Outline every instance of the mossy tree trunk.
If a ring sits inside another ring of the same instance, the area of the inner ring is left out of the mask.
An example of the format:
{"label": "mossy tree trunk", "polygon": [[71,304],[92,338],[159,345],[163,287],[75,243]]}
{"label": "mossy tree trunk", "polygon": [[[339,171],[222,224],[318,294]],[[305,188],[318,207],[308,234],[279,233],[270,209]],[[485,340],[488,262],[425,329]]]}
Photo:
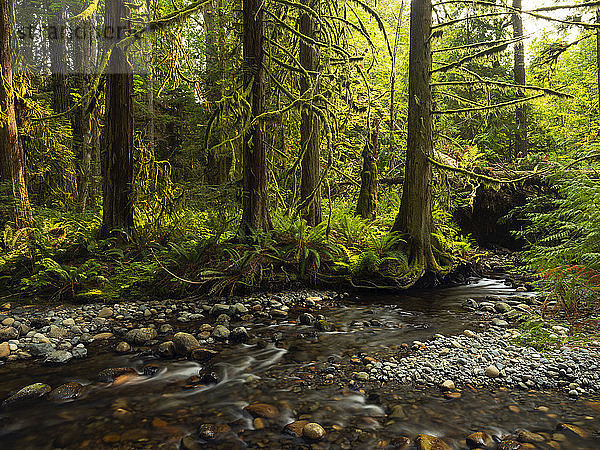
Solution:
{"label": "mossy tree trunk", "polygon": [[15,111],[12,75],[11,47],[12,25],[12,9],[11,0],[0,0],[0,67],[1,71],[0,88],[0,180],[7,180],[11,181],[14,200],[14,221],[17,228],[30,227],[34,225],[25,178],[25,155],[19,139]]}
{"label": "mossy tree trunk", "polygon": [[205,82],[207,100],[211,107],[211,113],[217,118],[213,122],[207,142],[208,146],[206,172],[205,179],[208,184],[217,185],[227,182],[232,160],[231,155],[224,154],[224,148],[213,149],[223,140],[220,132],[218,108],[223,95],[222,72],[222,60],[221,53],[224,49],[223,22],[223,16],[221,12],[221,5],[219,0],[214,0],[206,6],[204,13],[206,56],[206,69]]}
{"label": "mossy tree trunk", "polygon": [[374,219],[376,215],[377,201],[378,177],[378,170],[377,166],[379,150],[379,133],[380,119],[375,119],[371,130],[371,134],[364,147],[363,152],[363,167],[361,173],[361,187],[356,210],[357,214],[366,219]]}
{"label": "mossy tree trunk", "polygon": [[[81,210],[85,211],[93,201],[94,192],[92,188],[93,182],[93,159],[96,152],[93,146],[98,144],[93,135],[96,131],[94,107],[95,102],[88,100],[80,105],[73,117],[73,151],[81,160],[78,185],[79,191],[79,205]],[[82,21],[78,26],[85,30],[84,38],[79,38],[75,40],[74,64],[78,72],[75,77],[75,81],[80,94],[84,99],[89,93],[93,78],[91,72],[96,63],[97,49],[97,43],[95,30],[96,26],[96,13],[94,12],[90,17]]]}
{"label": "mossy tree trunk", "polygon": [[70,95],[67,72],[68,71],[67,52],[67,7],[64,1],[54,0],[47,0],[46,5],[47,10],[50,20],[48,30],[50,57],[50,65],[52,85],[52,106],[55,113],[62,113],[68,110],[70,105]]}
{"label": "mossy tree trunk", "polygon": [[[308,106],[304,106],[301,111],[300,140],[303,156],[301,164],[302,170],[300,197],[301,212],[308,225],[315,226],[322,221],[321,200],[320,171],[321,127],[319,116]],[[315,47],[308,42],[301,40],[299,45],[300,63],[309,75],[300,77],[300,91],[303,96],[311,97],[317,94],[319,81],[318,77],[319,59],[319,53]],[[315,40],[317,32],[315,20],[310,13],[302,11],[299,22],[299,32],[309,38]],[[319,0],[303,0],[302,3],[315,11],[319,10]]]}
{"label": "mossy tree trunk", "polygon": [[[517,106],[515,111],[516,125],[513,155],[516,157],[522,157],[526,155],[528,150],[527,123],[527,104],[524,102]],[[515,84],[524,85],[526,80],[524,43],[522,39],[514,43],[514,80]],[[520,39],[523,37],[523,22],[521,12],[512,14],[513,32],[514,39]],[[522,0],[513,0],[513,7],[519,11],[522,9]],[[522,89],[518,89],[518,97],[525,98],[525,93]]]}
{"label": "mossy tree trunk", "polygon": [[432,62],[431,44],[430,40],[432,19],[432,0],[413,0],[411,4],[410,26],[409,80],[408,131],[406,163],[401,205],[392,230],[404,233],[408,238],[408,255],[411,266],[423,270],[440,270],[434,256],[431,242],[432,226],[432,202],[431,198],[432,168],[427,158],[433,156],[432,117],[432,100],[430,86]]}
{"label": "mossy tree trunk", "polygon": [[266,149],[264,139],[265,132],[263,120],[256,120],[264,111],[265,107],[264,66],[264,3],[260,0],[243,0],[243,52],[244,74],[244,87],[246,91],[251,86],[251,97],[249,101],[251,108],[248,120],[252,123],[244,137],[243,149],[242,216],[239,232],[240,237],[245,238],[251,237],[253,233],[268,230],[272,228],[268,206]]}
{"label": "mossy tree trunk", "polygon": [[[119,47],[114,47],[110,57],[106,79],[107,86],[106,99],[106,145],[103,161],[103,219],[101,231],[101,236],[105,237],[111,235],[115,229],[127,231],[133,228],[133,179],[134,171],[133,148],[134,137],[133,130],[133,80],[132,67],[128,61],[126,53]],[[130,10],[126,0],[107,0],[105,14],[105,26],[113,30],[114,38],[108,41],[112,44],[126,37],[123,33],[119,36],[118,30],[129,30]]]}

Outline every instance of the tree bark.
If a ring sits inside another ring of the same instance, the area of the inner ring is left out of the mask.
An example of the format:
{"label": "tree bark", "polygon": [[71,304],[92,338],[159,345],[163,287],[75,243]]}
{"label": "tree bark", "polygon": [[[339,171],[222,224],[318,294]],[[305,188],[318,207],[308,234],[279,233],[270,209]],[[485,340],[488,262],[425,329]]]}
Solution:
{"label": "tree bark", "polygon": [[70,101],[70,96],[67,73],[68,69],[67,56],[67,32],[66,28],[67,16],[66,4],[63,2],[56,2],[52,0],[47,0],[46,6],[50,20],[48,31],[49,39],[50,57],[52,88],[52,104],[54,112],[58,114],[65,112],[69,109]]}
{"label": "tree bark", "polygon": [[[598,114],[600,119],[600,29],[596,29],[596,55],[597,77],[597,94],[599,103],[598,108]],[[596,9],[596,23],[600,24],[600,9]]]}
{"label": "tree bark", "polygon": [[366,219],[374,219],[376,216],[377,200],[378,178],[378,170],[377,165],[379,150],[379,130],[380,122],[378,118],[374,122],[371,134],[363,150],[363,166],[361,174],[361,187],[359,195],[356,213]]}
{"label": "tree bark", "polygon": [[12,7],[11,0],[0,0],[0,65],[2,78],[0,82],[0,112],[1,116],[0,129],[0,180],[10,180],[14,199],[14,219],[16,228],[32,227],[34,223],[25,179],[25,155],[19,140],[15,112],[12,73],[11,39],[12,35],[11,11]]}
{"label": "tree bark", "polygon": [[[516,117],[516,125],[513,155],[516,157],[522,157],[526,155],[528,150],[527,123],[527,104],[523,103],[516,107],[515,113]],[[514,48],[514,80],[515,84],[524,85],[526,81],[524,41],[520,40],[515,43]],[[523,38],[523,22],[521,13],[522,5],[522,0],[513,0],[513,7],[520,12],[512,15],[513,31],[514,39]],[[518,97],[525,98],[525,92],[521,89],[518,89]]]}
{"label": "tree bark", "polygon": [[262,120],[254,120],[263,113],[265,108],[264,69],[264,19],[263,2],[259,0],[243,0],[243,50],[244,72],[244,90],[251,86],[251,97],[249,102],[251,106],[249,121],[254,122],[244,137],[243,152],[243,171],[242,216],[239,233],[242,238],[248,237],[257,232],[269,230],[272,226],[268,207],[267,188],[267,171],[266,150],[264,140],[264,124]]}
{"label": "tree bark", "polygon": [[[107,86],[106,99],[106,147],[103,162],[103,221],[100,236],[105,237],[110,235],[117,229],[127,231],[133,228],[133,192],[132,187],[134,171],[133,150],[133,79],[132,68],[124,51],[120,48],[115,46],[110,57],[106,79]],[[105,12],[105,27],[108,27],[105,34],[111,33],[108,42],[112,44],[118,42],[127,36],[122,31],[129,29],[130,15],[130,9],[126,0],[107,0]]]}
{"label": "tree bark", "polygon": [[392,230],[402,232],[408,236],[408,253],[410,264],[414,267],[424,270],[438,270],[439,268],[433,254],[431,242],[432,225],[431,196],[432,168],[427,158],[433,156],[432,118],[432,100],[430,87],[432,60],[430,41],[432,17],[432,0],[412,0],[410,19],[409,83],[408,132],[405,177],[400,208]]}
{"label": "tree bark", "polygon": [[[206,92],[207,100],[211,106],[211,112],[216,113],[219,107],[218,102],[223,98],[222,73],[220,53],[224,50],[222,31],[222,16],[219,12],[221,4],[214,5],[218,0],[214,0],[208,6],[204,13],[206,54]],[[205,177],[208,184],[219,185],[228,181],[228,176],[231,164],[231,156],[223,154],[223,149],[212,149],[222,141],[222,134],[216,120],[209,137],[208,142],[207,164]]]}
{"label": "tree bark", "polygon": [[[302,170],[300,197],[302,209],[301,213],[306,220],[308,225],[315,226],[322,221],[321,200],[320,171],[321,127],[319,118],[310,107],[304,106],[301,111],[300,142],[303,155],[301,164]],[[319,54],[316,48],[302,39],[299,46],[300,56],[300,63],[310,76],[300,76],[300,89],[301,95],[311,97],[318,93],[318,78]],[[300,15],[299,32],[314,40],[317,32],[314,17],[304,11]],[[319,11],[319,0],[303,0],[303,4],[309,7],[314,11]]]}
{"label": "tree bark", "polygon": [[[92,189],[93,169],[92,161],[96,153],[94,147],[97,143],[93,136],[95,129],[95,115],[92,101],[88,100],[82,103],[78,108],[72,119],[73,127],[73,152],[81,161],[78,186],[79,190],[79,206],[81,211],[85,211],[91,202],[89,198],[95,194]],[[93,79],[91,72],[96,63],[97,45],[95,28],[96,24],[96,12],[79,24],[81,36],[75,40],[76,49],[74,53],[75,59],[74,63],[76,70],[75,81],[80,95],[84,99],[89,93]]]}

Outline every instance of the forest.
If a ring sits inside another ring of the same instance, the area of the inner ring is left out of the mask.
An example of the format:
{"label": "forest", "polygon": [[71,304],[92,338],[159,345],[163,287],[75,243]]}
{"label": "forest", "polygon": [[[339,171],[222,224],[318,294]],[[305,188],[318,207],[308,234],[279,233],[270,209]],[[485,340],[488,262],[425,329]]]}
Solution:
{"label": "forest", "polygon": [[600,326],[600,1],[577,0],[0,0],[0,439],[3,448],[166,448],[290,448],[543,449],[598,448],[600,440]]}
{"label": "forest", "polygon": [[[522,10],[520,3],[468,1],[370,3],[362,0],[334,2],[231,2],[212,0],[185,5],[158,1],[129,5],[119,1],[93,2],[84,9],[77,1],[4,3],[2,41],[3,86],[2,189],[0,274],[5,294],[63,301],[145,296],[150,292],[233,292],[242,289],[299,284],[399,289],[439,282],[466,264],[477,263],[484,247],[497,246],[523,250],[523,266],[561,285],[573,283],[592,289],[598,265],[595,174],[598,109],[598,67],[595,2]],[[523,17],[535,20],[535,30],[524,30]],[[487,236],[505,226],[504,236]]]}

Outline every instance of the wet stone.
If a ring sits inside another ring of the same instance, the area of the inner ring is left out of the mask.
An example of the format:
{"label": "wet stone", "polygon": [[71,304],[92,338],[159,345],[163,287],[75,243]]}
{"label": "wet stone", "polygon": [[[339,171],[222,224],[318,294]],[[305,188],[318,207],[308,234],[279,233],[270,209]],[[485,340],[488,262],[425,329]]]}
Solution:
{"label": "wet stone", "polygon": [[61,401],[73,399],[77,398],[83,390],[84,386],[79,383],[75,382],[69,382],[58,387],[51,391],[48,396],[49,399],[55,401]]}
{"label": "wet stone", "polygon": [[119,353],[126,353],[130,351],[132,349],[131,348],[130,344],[124,341],[123,341],[119,343],[118,343],[115,349],[116,352]]}
{"label": "wet stone", "polygon": [[198,429],[198,435],[203,439],[208,441],[218,439],[223,435],[231,432],[231,427],[226,424],[202,424]]}
{"label": "wet stone", "polygon": [[433,436],[425,434],[418,434],[415,440],[415,445],[418,450],[451,450],[451,447],[438,437]]}
{"label": "wet stone", "polygon": [[301,437],[303,433],[303,429],[305,425],[309,423],[307,420],[300,420],[287,424],[284,428],[284,432],[285,432],[292,435],[292,436]]}
{"label": "wet stone", "polygon": [[170,357],[175,355],[175,347],[173,342],[171,341],[167,341],[160,344],[159,344],[157,349],[159,354],[160,355],[164,357]]}
{"label": "wet stone", "polygon": [[411,446],[411,439],[407,437],[403,436],[402,436],[392,439],[389,443],[389,448],[396,449],[409,449]]}
{"label": "wet stone", "polygon": [[229,338],[230,334],[230,332],[228,328],[222,325],[217,325],[214,329],[211,335],[216,339],[223,340],[225,340]]}
{"label": "wet stone", "polygon": [[112,382],[117,378],[123,375],[137,375],[137,372],[132,368],[126,368],[123,367],[119,368],[108,368],[103,370],[98,374],[97,379],[100,382],[108,383]]}
{"label": "wet stone", "polygon": [[157,331],[152,328],[141,328],[128,331],[123,339],[131,344],[135,344],[140,345],[145,343],[157,337]]}
{"label": "wet stone", "polygon": [[307,313],[302,313],[298,318],[299,323],[303,325],[312,325],[315,321],[315,317],[311,314]]}
{"label": "wet stone", "polygon": [[493,365],[489,365],[485,370],[485,375],[488,377],[493,378],[497,378],[499,375],[499,371],[497,367]]}
{"label": "wet stone", "polygon": [[57,350],[48,354],[45,359],[43,363],[50,365],[61,365],[67,363],[73,359],[73,355],[69,352],[65,350]]}
{"label": "wet stone", "polygon": [[466,442],[468,447],[472,449],[479,448],[491,448],[495,445],[490,435],[484,432],[475,432],[466,437]]}
{"label": "wet stone", "polygon": [[556,429],[566,435],[576,436],[582,439],[586,439],[589,437],[589,433],[581,428],[575,425],[566,423],[562,423],[557,425]]}
{"label": "wet stone", "polygon": [[273,419],[279,417],[279,412],[278,408],[272,405],[264,403],[254,403],[245,407],[244,410],[248,412],[255,417],[260,417],[269,419]]}
{"label": "wet stone", "polygon": [[27,386],[21,389],[13,395],[9,397],[3,401],[2,406],[6,406],[14,404],[22,401],[34,399],[42,397],[49,393],[51,391],[51,387],[49,385],[42,383],[36,383]]}
{"label": "wet stone", "polygon": [[545,441],[544,437],[536,433],[523,429],[516,430],[517,440],[524,443],[540,443]]}
{"label": "wet stone", "polygon": [[11,352],[10,345],[8,342],[2,342],[4,343],[0,343],[0,359],[3,358],[5,358],[10,355]]}
{"label": "wet stone", "polygon": [[193,350],[192,351],[190,355],[192,359],[196,360],[197,361],[205,361],[210,359],[217,355],[219,353],[216,351],[211,349],[199,347]]}
{"label": "wet stone", "polygon": [[247,343],[250,338],[249,334],[245,327],[235,327],[231,332],[229,338],[231,342],[236,343]]}
{"label": "wet stone", "polygon": [[103,307],[98,314],[98,317],[101,318],[108,318],[112,317],[114,313],[111,307]]}
{"label": "wet stone", "polygon": [[307,439],[317,441],[323,439],[326,433],[324,429],[319,423],[310,422],[303,426],[302,432],[303,436]]}
{"label": "wet stone", "polygon": [[174,351],[178,354],[183,355],[187,355],[191,351],[199,346],[199,342],[192,334],[184,332],[179,332],[174,335],[173,339]]}

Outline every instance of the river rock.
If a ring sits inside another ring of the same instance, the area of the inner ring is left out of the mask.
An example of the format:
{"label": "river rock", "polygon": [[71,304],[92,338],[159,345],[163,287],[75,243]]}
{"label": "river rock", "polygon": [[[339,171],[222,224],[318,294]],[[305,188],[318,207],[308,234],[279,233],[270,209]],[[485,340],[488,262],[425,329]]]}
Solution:
{"label": "river rock", "polygon": [[11,350],[10,349],[10,344],[7,342],[3,342],[1,343],[0,344],[0,359],[5,358],[10,355]]}
{"label": "river rock", "polygon": [[566,423],[561,423],[556,426],[557,431],[560,431],[566,435],[574,435],[580,438],[585,439],[589,438],[589,433],[578,426]]}
{"label": "river rock", "polygon": [[270,419],[274,419],[279,416],[279,412],[278,408],[272,405],[264,403],[253,403],[248,405],[243,409],[248,412],[255,417],[260,417]]}
{"label": "river rock", "polygon": [[77,359],[82,359],[86,357],[87,355],[87,350],[83,344],[79,343],[74,347],[72,348],[71,352],[74,358]]}
{"label": "river rock", "polygon": [[93,335],[93,340],[97,341],[100,340],[107,340],[113,337],[114,335],[113,333],[109,332],[102,332],[104,333],[99,333],[95,335]]}
{"label": "river rock", "polygon": [[317,423],[312,422],[305,424],[302,430],[303,437],[316,441],[323,439],[326,433],[323,427]]}
{"label": "river rock", "polygon": [[531,444],[523,443],[517,441],[511,440],[507,440],[503,441],[498,445],[497,450],[524,450],[527,448],[536,448],[531,446]]}
{"label": "river rock", "polygon": [[545,441],[544,437],[536,433],[523,429],[516,430],[517,440],[524,443],[540,443]]}
{"label": "river rock", "polygon": [[497,367],[493,365],[489,365],[485,370],[485,375],[488,377],[493,378],[497,378],[499,375],[499,371]]}
{"label": "river rock", "polygon": [[67,363],[73,359],[73,355],[69,352],[65,350],[57,350],[52,352],[47,355],[44,361],[45,364],[54,365],[61,365]]}
{"label": "river rock", "polygon": [[31,399],[39,398],[44,396],[50,392],[52,388],[48,385],[43,383],[36,383],[27,386],[21,389],[16,393],[3,401],[2,406],[7,406],[19,402]]}
{"label": "river rock", "polygon": [[246,328],[244,327],[235,327],[231,332],[229,338],[231,342],[236,343],[247,343],[250,338],[249,334]]}
{"label": "river rock", "polygon": [[98,314],[98,316],[96,317],[103,318],[108,318],[112,317],[114,313],[111,307],[103,307]]}
{"label": "river rock", "polygon": [[203,439],[208,441],[218,439],[223,435],[231,432],[231,427],[227,424],[202,424],[198,429],[198,435]]}
{"label": "river rock", "polygon": [[184,332],[179,332],[174,335],[173,339],[174,349],[176,353],[182,355],[186,355],[190,352],[195,348],[199,347],[199,342],[192,334]]}
{"label": "river rock", "polygon": [[303,325],[310,325],[314,324],[315,320],[315,318],[312,314],[308,313],[302,313],[298,318],[299,323]]}
{"label": "river rock", "polygon": [[170,357],[175,355],[175,347],[173,341],[167,341],[158,345],[158,349],[157,349],[159,354],[164,357]]}
{"label": "river rock", "polygon": [[43,356],[54,351],[54,347],[49,343],[30,343],[25,346],[26,351],[30,353],[33,356]]}
{"label": "river rock", "polygon": [[5,328],[0,328],[0,342],[2,342],[10,340],[18,339],[19,335],[18,330],[12,327],[3,327]]}
{"label": "river rock", "polygon": [[61,325],[65,327],[70,327],[75,325],[75,323],[74,319],[70,318],[67,318],[62,321]]}
{"label": "river rock", "polygon": [[216,339],[225,340],[230,336],[230,332],[228,328],[222,325],[217,325],[214,329],[211,335]]}
{"label": "river rock", "polygon": [[135,344],[140,345],[145,343],[157,337],[157,331],[153,328],[140,328],[131,330],[125,334],[124,339],[131,344]]}
{"label": "river rock", "polygon": [[303,429],[305,425],[309,423],[307,420],[299,420],[291,423],[289,423],[284,427],[284,431],[287,433],[293,435],[291,436],[301,437],[303,433]]}
{"label": "river rock", "polygon": [[466,336],[471,338],[475,338],[477,335],[472,331],[473,330],[465,329],[463,333]]}
{"label": "river rock", "polygon": [[51,338],[60,339],[64,338],[67,334],[67,330],[65,328],[55,325],[51,325],[48,332],[48,336]]}
{"label": "river rock", "polygon": [[213,357],[218,354],[218,352],[214,350],[209,349],[207,348],[200,347],[193,349],[191,353],[190,354],[191,358],[195,360],[200,362],[205,361]]}
{"label": "river rock", "polygon": [[225,304],[216,304],[211,307],[209,314],[213,316],[218,316],[222,314],[229,314],[230,312],[230,306]]}
{"label": "river rock", "polygon": [[490,435],[484,432],[475,432],[466,437],[466,442],[468,447],[472,449],[479,448],[491,448],[495,445]]}
{"label": "river rock", "polygon": [[131,348],[130,344],[124,341],[122,341],[118,343],[115,349],[116,352],[119,353],[126,353],[130,351],[132,349]]}
{"label": "river rock", "polygon": [[410,438],[404,436],[400,436],[400,437],[393,438],[389,443],[389,448],[396,449],[406,450],[410,448],[411,448],[411,443],[412,443]]}
{"label": "river rock", "polygon": [[500,313],[505,313],[511,310],[511,306],[504,302],[496,302],[494,306],[495,310]]}
{"label": "river rock", "polygon": [[83,390],[84,386],[79,383],[75,382],[69,382],[58,387],[54,389],[49,393],[48,398],[54,401],[61,401],[73,399],[78,397]]}
{"label": "river rock", "polygon": [[446,380],[441,384],[441,388],[444,390],[454,390],[455,388],[455,383],[451,380]]}
{"label": "river rock", "polygon": [[103,370],[98,374],[97,379],[100,382],[108,383],[113,382],[117,378],[123,375],[137,375],[137,372],[132,368],[108,368]]}
{"label": "river rock", "polygon": [[415,445],[418,450],[452,450],[450,446],[444,442],[444,441],[437,437],[425,434],[418,434],[415,440]]}

